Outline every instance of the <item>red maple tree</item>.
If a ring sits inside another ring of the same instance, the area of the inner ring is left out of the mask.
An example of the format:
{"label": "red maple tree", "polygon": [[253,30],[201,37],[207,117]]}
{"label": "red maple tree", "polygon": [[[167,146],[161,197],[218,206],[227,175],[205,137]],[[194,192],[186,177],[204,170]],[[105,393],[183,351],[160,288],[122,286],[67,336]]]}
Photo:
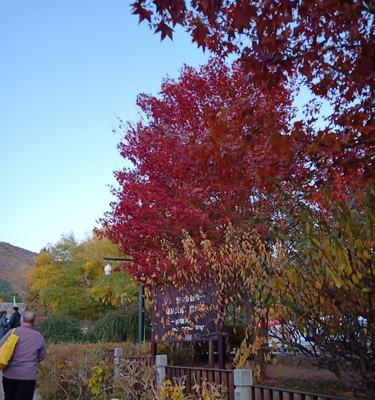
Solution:
{"label": "red maple tree", "polygon": [[166,262],[161,244],[165,239],[177,246],[181,245],[182,229],[187,231],[195,238],[201,229],[214,237],[219,234],[221,226],[228,221],[235,223],[252,220],[260,231],[266,231],[265,223],[258,222],[273,219],[280,208],[284,193],[302,193],[312,180],[300,140],[301,130],[295,136],[290,125],[293,115],[291,90],[282,84],[265,91],[250,81],[238,63],[231,68],[217,60],[212,60],[198,70],[185,66],[176,82],[169,79],[164,81],[159,96],[140,95],[137,102],[144,116],[136,125],[122,124],[124,132],[119,148],[121,155],[132,162],[132,167],[115,173],[120,187],[115,192],[117,198],[102,222],[105,233],[113,242],[120,243],[124,250],[134,255],[133,274],[157,278],[174,268]]}
{"label": "red maple tree", "polygon": [[317,181],[320,187],[323,183],[333,185],[331,192],[340,191],[343,186],[355,183],[360,185],[373,179],[375,135],[374,114],[375,49],[374,42],[374,28],[375,6],[372,0],[190,0],[136,0],[132,5],[133,13],[139,16],[140,21],[146,20],[155,31],[160,33],[162,39],[173,36],[173,27],[181,24],[191,35],[194,43],[220,56],[235,55],[242,63],[243,67],[257,84],[269,89],[279,85],[284,80],[295,80],[308,87],[315,96],[330,101],[333,109],[326,127],[319,129],[312,126],[313,119],[303,121],[314,133],[314,139],[306,149],[314,169],[318,172]]}

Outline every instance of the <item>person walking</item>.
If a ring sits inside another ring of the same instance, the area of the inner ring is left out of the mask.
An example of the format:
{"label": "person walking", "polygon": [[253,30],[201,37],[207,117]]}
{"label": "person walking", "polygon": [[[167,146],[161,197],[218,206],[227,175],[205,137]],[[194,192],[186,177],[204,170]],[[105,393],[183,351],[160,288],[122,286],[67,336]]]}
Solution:
{"label": "person walking", "polygon": [[8,330],[8,326],[7,313],[6,311],[1,311],[0,314],[0,338],[1,338],[6,334]]}
{"label": "person walking", "polygon": [[[5,400],[32,400],[36,386],[37,368],[37,364],[43,361],[47,355],[45,341],[42,335],[34,328],[35,322],[35,314],[27,310],[23,316],[23,321],[21,327],[16,328],[15,332],[19,338],[9,365],[3,371],[3,384]],[[10,330],[0,341],[0,346],[4,343],[13,330]]]}
{"label": "person walking", "polygon": [[16,306],[13,307],[13,312],[10,318],[9,323],[9,328],[12,329],[19,327],[21,324],[21,315],[19,312],[19,308]]}

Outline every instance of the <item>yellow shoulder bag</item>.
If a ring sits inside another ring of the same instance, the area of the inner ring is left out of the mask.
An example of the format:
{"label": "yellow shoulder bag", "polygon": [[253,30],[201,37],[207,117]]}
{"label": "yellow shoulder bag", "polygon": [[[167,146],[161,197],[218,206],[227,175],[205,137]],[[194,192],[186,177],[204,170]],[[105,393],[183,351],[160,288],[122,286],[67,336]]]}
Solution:
{"label": "yellow shoulder bag", "polygon": [[9,365],[9,364],[11,360],[16,346],[19,339],[19,338],[16,333],[16,329],[13,329],[12,332],[0,348],[0,370],[2,370]]}

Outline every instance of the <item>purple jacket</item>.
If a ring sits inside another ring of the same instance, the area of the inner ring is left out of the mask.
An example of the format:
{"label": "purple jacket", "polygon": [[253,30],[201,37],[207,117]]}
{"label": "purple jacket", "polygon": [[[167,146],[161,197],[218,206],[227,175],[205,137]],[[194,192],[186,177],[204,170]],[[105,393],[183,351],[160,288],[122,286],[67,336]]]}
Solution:
{"label": "purple jacket", "polygon": [[[24,324],[20,327],[16,328],[16,333],[19,337],[19,339],[9,366],[3,370],[3,376],[9,379],[30,380],[36,380],[37,372],[37,363],[43,361],[47,355],[45,342],[43,336],[29,324]],[[1,346],[13,330],[10,330],[0,341],[0,346]]]}

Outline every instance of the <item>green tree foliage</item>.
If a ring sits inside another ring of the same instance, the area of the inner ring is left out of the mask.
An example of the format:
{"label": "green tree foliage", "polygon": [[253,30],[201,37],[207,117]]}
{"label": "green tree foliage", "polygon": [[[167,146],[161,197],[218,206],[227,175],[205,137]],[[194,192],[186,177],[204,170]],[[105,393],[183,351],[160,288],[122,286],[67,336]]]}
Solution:
{"label": "green tree foliage", "polygon": [[46,340],[49,344],[54,344],[64,342],[81,342],[83,339],[83,334],[81,330],[79,325],[79,321],[73,318],[65,317],[60,317],[52,315],[49,315],[46,319],[37,323],[37,328],[43,335]]}
{"label": "green tree foliage", "polygon": [[1,279],[0,280],[0,301],[7,302],[12,302],[13,300],[13,296],[15,296],[17,302],[22,302],[21,298],[18,293],[14,293],[14,290],[12,286],[8,281]]}
{"label": "green tree foliage", "polygon": [[112,342],[135,341],[137,338],[137,314],[132,310],[125,311],[123,310],[119,310],[115,311],[109,311],[100,319],[94,324],[91,330],[91,334],[94,340],[94,341],[105,342]]}
{"label": "green tree foliage", "polygon": [[95,236],[79,244],[72,235],[63,237],[57,244],[48,247],[35,257],[36,265],[28,277],[29,287],[27,298],[28,305],[39,314],[53,313],[59,316],[66,316],[79,319],[97,319],[108,309],[130,305],[136,301],[137,291],[136,284],[125,271],[120,271],[109,277],[104,276],[103,269],[105,263],[102,258],[106,256],[120,256],[118,248],[106,239],[100,239]]}
{"label": "green tree foliage", "polygon": [[0,293],[3,294],[11,294],[13,291],[13,289],[10,283],[2,279],[0,279]]}
{"label": "green tree foliage", "polygon": [[130,305],[137,301],[138,289],[134,283],[134,281],[126,271],[117,271],[110,276],[100,276],[94,281],[90,290],[91,295],[99,302],[103,303],[111,307],[117,307],[123,305]]}

